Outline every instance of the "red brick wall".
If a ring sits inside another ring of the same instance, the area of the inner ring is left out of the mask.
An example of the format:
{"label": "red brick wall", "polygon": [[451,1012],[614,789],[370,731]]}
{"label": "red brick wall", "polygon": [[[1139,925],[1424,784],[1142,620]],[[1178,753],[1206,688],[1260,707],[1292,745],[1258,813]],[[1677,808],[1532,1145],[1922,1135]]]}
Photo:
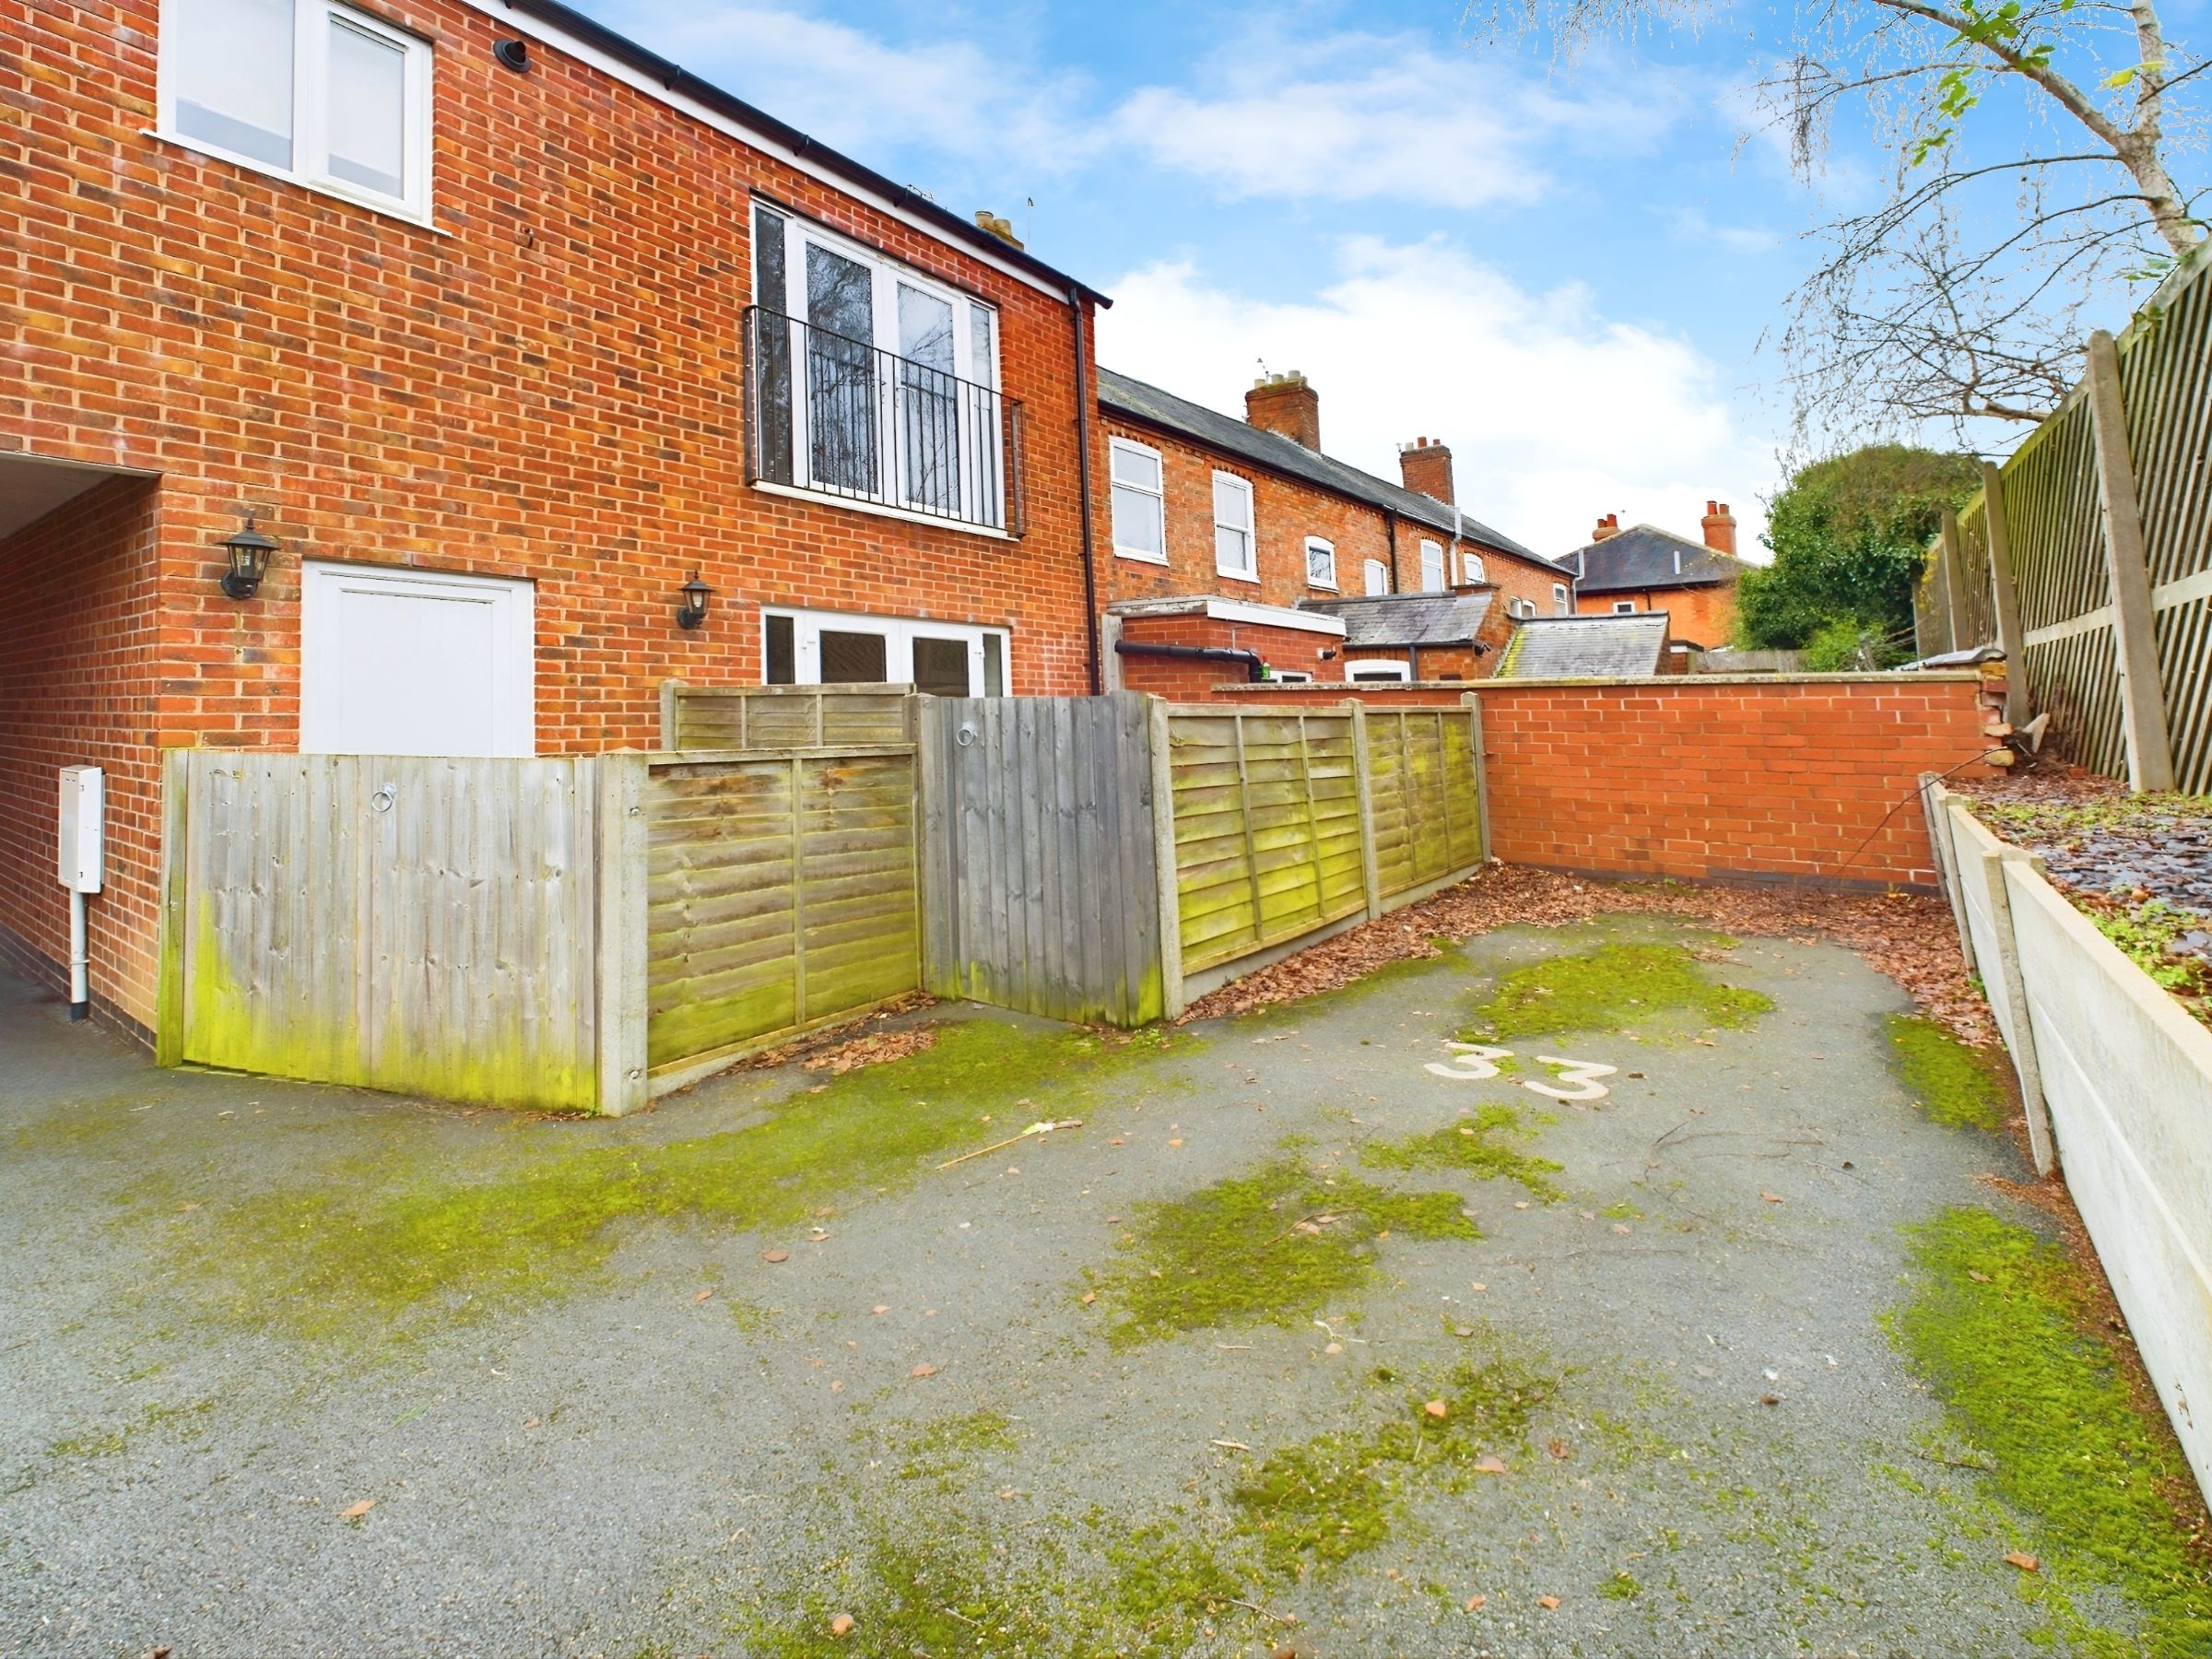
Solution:
{"label": "red brick wall", "polygon": [[19,966],[61,989],[67,956],[69,900],[56,877],[59,769],[69,764],[98,764],[106,771],[108,837],[104,890],[88,900],[89,978],[97,1009],[150,1028],[154,1017],[159,846],[158,703],[162,696],[152,590],[159,490],[150,480],[105,483],[0,545],[0,936]]}
{"label": "red brick wall", "polygon": [[[1122,637],[1129,641],[1254,650],[1271,669],[1310,673],[1318,680],[1341,681],[1341,655],[1323,660],[1322,651],[1340,652],[1342,640],[1313,632],[1190,615],[1124,618]],[[1204,660],[1121,655],[1120,678],[1124,689],[1147,692],[1178,700],[1206,700],[1215,686],[1241,675],[1236,664]]]}
{"label": "red brick wall", "polygon": [[1460,707],[1468,688],[1458,683],[1418,682],[1391,683],[1375,682],[1335,684],[1318,682],[1303,687],[1263,686],[1220,683],[1209,687],[1206,695],[1194,700],[1233,701],[1276,701],[1305,706],[1340,702],[1349,698],[1379,707]]}
{"label": "red brick wall", "polygon": [[1488,680],[1481,688],[1495,854],[1507,861],[1586,873],[1853,887],[1934,886],[1927,833],[1912,791],[1922,771],[1945,772],[1987,749],[1971,677],[1917,676],[1739,678],[1700,677],[1572,686]]}
{"label": "red brick wall", "polygon": [[1576,594],[1576,612],[1585,615],[1614,615],[1616,603],[1632,603],[1637,611],[1666,611],[1671,637],[1707,648],[1724,646],[1732,640],[1735,613],[1734,583],[1695,587]]}
{"label": "red brick wall", "polygon": [[[908,614],[1010,627],[1013,689],[1065,693],[1086,688],[1071,319],[1065,304],[545,46],[534,46],[527,75],[498,68],[490,51],[506,24],[448,0],[382,0],[381,12],[435,43],[434,232],[143,135],[153,118],[159,14],[155,0],[0,1],[0,33],[25,45],[30,73],[11,76],[0,163],[12,181],[0,225],[0,446],[164,472],[159,561],[180,608],[165,624],[164,725],[226,747],[291,746],[297,731],[300,560],[321,556],[535,579],[539,747],[571,752],[651,740],[658,680],[757,681],[762,601]],[[999,306],[1003,384],[1027,406],[1028,539],[1018,544],[763,494],[743,483],[741,315],[751,292],[748,193],[757,188]],[[261,599],[241,606],[214,594],[221,538],[250,506],[284,547]],[[696,568],[717,594],[705,629],[675,629],[677,588]]]}

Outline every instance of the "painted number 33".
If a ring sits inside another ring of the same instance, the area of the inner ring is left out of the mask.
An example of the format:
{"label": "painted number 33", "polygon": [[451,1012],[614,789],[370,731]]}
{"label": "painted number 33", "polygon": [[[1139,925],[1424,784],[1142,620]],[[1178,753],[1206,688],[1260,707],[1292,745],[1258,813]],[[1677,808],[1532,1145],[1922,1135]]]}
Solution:
{"label": "painted number 33", "polygon": [[[1536,1055],[1539,1064],[1560,1068],[1552,1083],[1525,1078],[1513,1079],[1531,1091],[1559,1100],[1590,1100],[1607,1097],[1609,1089],[1594,1080],[1617,1073],[1616,1066],[1559,1057]],[[1437,1076],[1458,1080],[1482,1080],[1500,1075],[1496,1061],[1512,1057],[1511,1050],[1455,1041],[1445,1044],[1456,1056],[1450,1062],[1428,1062],[1425,1069]]]}

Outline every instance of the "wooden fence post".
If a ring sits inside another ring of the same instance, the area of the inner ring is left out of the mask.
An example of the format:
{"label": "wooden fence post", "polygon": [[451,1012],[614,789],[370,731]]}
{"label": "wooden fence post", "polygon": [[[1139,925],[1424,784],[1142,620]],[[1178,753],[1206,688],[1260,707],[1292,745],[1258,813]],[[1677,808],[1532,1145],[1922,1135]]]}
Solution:
{"label": "wooden fence post", "polygon": [[2006,658],[2006,721],[2016,727],[2025,724],[2030,717],[2024,658],[2024,643],[2015,577],[2012,566],[2001,468],[1985,460],[1981,466],[1998,646]]}
{"label": "wooden fence post", "polygon": [[1147,725],[1151,802],[1154,834],[1163,1017],[1171,1019],[1180,1016],[1187,1006],[1183,985],[1171,745],[1171,735],[1169,705],[1163,699],[1149,697]]}
{"label": "wooden fence post", "polygon": [[171,748],[162,755],[161,838],[155,1058],[158,1065],[175,1066],[183,1059],[185,1006],[184,964],[188,911],[185,877],[189,830],[190,748]]}
{"label": "wooden fence post", "polygon": [[1479,693],[1462,692],[1461,700],[1469,717],[1471,762],[1474,768],[1478,819],[1478,861],[1486,865],[1492,856],[1489,802],[1488,789],[1484,719]]}
{"label": "wooden fence post", "polygon": [[1357,698],[1344,700],[1343,705],[1350,716],[1360,841],[1360,853],[1369,920],[1377,919],[1384,912],[1380,886],[1373,809],[1371,752],[1364,704]]}
{"label": "wooden fence post", "polygon": [[597,1111],[618,1116],[648,1102],[647,894],[647,841],[644,797],[648,762],[642,755],[608,753],[596,757],[596,871],[598,912]]}
{"label": "wooden fence post", "polygon": [[2048,1108],[2042,1091],[2040,1065],[2029,1001],[2022,975],[2004,866],[2009,861],[2026,857],[2017,850],[1983,852],[1980,859],[1999,960],[1998,965],[2007,1005],[2012,1011],[2015,1028],[2010,1052],[2020,1087],[2033,1163],[2039,1175],[2049,1176],[2055,1162]]}
{"label": "wooden fence post", "polygon": [[2126,421],[2115,343],[2108,331],[2092,334],[2088,353],[2090,404],[2100,486],[2104,508],[2105,546],[2114,615],[2114,644],[2131,791],[2166,791],[2175,786],[2170,736],[2157,659],[2151,598],[2136,480],[2128,451]]}
{"label": "wooden fence post", "polygon": [[1949,651],[1957,651],[1969,648],[1969,627],[1958,521],[1955,512],[1947,508],[1942,511],[1939,536],[1947,607],[1947,625]]}

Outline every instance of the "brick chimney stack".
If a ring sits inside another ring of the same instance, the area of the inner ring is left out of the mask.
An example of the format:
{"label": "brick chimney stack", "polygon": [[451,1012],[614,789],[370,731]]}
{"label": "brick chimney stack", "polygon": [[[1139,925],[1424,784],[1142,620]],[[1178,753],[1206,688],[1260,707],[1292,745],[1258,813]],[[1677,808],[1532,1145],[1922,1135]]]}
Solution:
{"label": "brick chimney stack", "polygon": [[1442,443],[1422,436],[1412,442],[1399,444],[1402,477],[1406,490],[1426,495],[1448,506],[1454,503],[1454,486],[1451,450]]}
{"label": "brick chimney stack", "polygon": [[987,209],[975,211],[973,217],[974,222],[982,229],[1018,249],[1023,249],[1025,244],[1015,236],[1011,223],[1007,218],[994,214]]}
{"label": "brick chimney stack", "polygon": [[1285,436],[1311,450],[1320,451],[1318,395],[1301,372],[1294,371],[1261,377],[1245,394],[1248,425]]}
{"label": "brick chimney stack", "polygon": [[1709,500],[1701,525],[1704,545],[1712,550],[1733,557],[1736,550],[1736,522],[1731,513],[1728,504]]}
{"label": "brick chimney stack", "polygon": [[1612,512],[1598,520],[1591,538],[1593,543],[1602,542],[1619,533],[1617,512]]}

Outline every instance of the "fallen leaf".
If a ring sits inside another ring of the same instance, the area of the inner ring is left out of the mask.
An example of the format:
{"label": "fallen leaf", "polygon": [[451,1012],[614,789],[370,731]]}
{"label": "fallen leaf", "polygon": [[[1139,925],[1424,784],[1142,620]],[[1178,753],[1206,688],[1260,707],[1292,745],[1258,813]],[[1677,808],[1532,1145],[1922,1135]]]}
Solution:
{"label": "fallen leaf", "polygon": [[713,1292],[712,1288],[704,1288],[696,1293],[693,1300],[695,1303],[702,1303],[712,1296]]}
{"label": "fallen leaf", "polygon": [[872,1314],[880,1315],[889,1311],[888,1304],[877,1304],[872,1310]]}
{"label": "fallen leaf", "polygon": [[1561,1439],[1554,1438],[1548,1441],[1547,1449],[1553,1459],[1564,1461],[1569,1459],[1571,1453],[1570,1445]]}
{"label": "fallen leaf", "polygon": [[1096,1292],[1087,1290],[1080,1299],[1082,1304],[1088,1306],[1095,1303],[1097,1299]]}
{"label": "fallen leaf", "polygon": [[1487,1284],[1477,1281],[1470,1281],[1470,1289],[1477,1293],[1482,1293],[1487,1291]]}
{"label": "fallen leaf", "polygon": [[2016,1551],[2008,1553],[2002,1559],[2007,1563],[2023,1571],[2035,1572],[2040,1570],[2040,1559],[2034,1555]]}
{"label": "fallen leaf", "polygon": [[1759,1403],[1763,1406],[1778,1406],[1781,1402],[1779,1396],[1771,1394],[1760,1395]]}
{"label": "fallen leaf", "polygon": [[832,1380],[830,1384],[830,1392],[836,1393],[841,1392],[843,1384],[841,1380]]}
{"label": "fallen leaf", "polygon": [[854,1629],[856,1621],[853,1617],[848,1614],[839,1614],[830,1621],[830,1633],[836,1638],[841,1638],[848,1634]]}
{"label": "fallen leaf", "polygon": [[1463,1338],[1470,1338],[1476,1334],[1474,1327],[1465,1325],[1454,1326],[1454,1335]]}
{"label": "fallen leaf", "polygon": [[1977,1270],[1970,1269],[1968,1275],[1971,1280],[1979,1283],[1987,1283],[1992,1282],[1989,1276]]}
{"label": "fallen leaf", "polygon": [[540,1420],[537,1417],[526,1420],[524,1426],[525,1430],[533,1430],[539,1426]]}
{"label": "fallen leaf", "polygon": [[935,1375],[938,1368],[927,1362],[922,1362],[914,1366],[910,1373],[912,1377],[919,1379]]}
{"label": "fallen leaf", "polygon": [[1760,1195],[1763,1200],[1769,1203],[1778,1205],[1785,1202],[1781,1196],[1763,1191]]}
{"label": "fallen leaf", "polygon": [[1184,1144],[1182,1138],[1179,1137],[1174,1137],[1168,1140],[1167,1145],[1171,1147],[1179,1147]]}
{"label": "fallen leaf", "polygon": [[1474,1472],[1484,1474],[1508,1474],[1508,1466],[1501,1458],[1494,1454],[1489,1454],[1478,1459],[1473,1465]]}
{"label": "fallen leaf", "polygon": [[1450,1411],[1449,1403],[1440,1398],[1430,1400],[1424,1405],[1423,1411],[1430,1418],[1440,1421],[1448,1418]]}
{"label": "fallen leaf", "polygon": [[1324,1347],[1324,1351],[1325,1355],[1335,1356],[1342,1354],[1344,1350],[1343,1345],[1338,1342],[1332,1341]]}
{"label": "fallen leaf", "polygon": [[1124,1144],[1124,1139],[1121,1136],[1110,1137],[1109,1145],[1113,1146],[1121,1146]]}
{"label": "fallen leaf", "polygon": [[376,1500],[364,1500],[341,1512],[341,1519],[355,1520],[361,1518],[376,1507]]}
{"label": "fallen leaf", "polygon": [[780,1264],[789,1260],[789,1251],[779,1247],[761,1252],[759,1259],[770,1264]]}
{"label": "fallen leaf", "polygon": [[1547,1610],[1555,1610],[1561,1605],[1560,1598],[1555,1595],[1546,1595],[1538,1598],[1537,1605]]}

